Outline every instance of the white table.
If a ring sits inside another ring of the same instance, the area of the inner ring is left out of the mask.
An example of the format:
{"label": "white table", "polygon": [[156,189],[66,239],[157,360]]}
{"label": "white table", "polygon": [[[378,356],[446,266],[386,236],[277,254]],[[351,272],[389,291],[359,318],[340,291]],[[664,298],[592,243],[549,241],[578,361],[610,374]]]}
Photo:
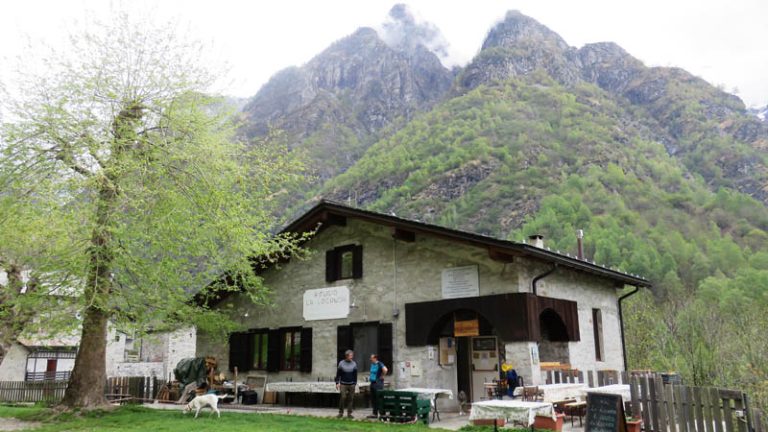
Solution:
{"label": "white table", "polygon": [[437,398],[440,396],[445,396],[449,399],[453,399],[453,392],[449,389],[436,389],[428,388],[408,387],[410,388],[398,389],[395,391],[404,392],[417,393],[421,398],[430,400],[433,411],[432,420],[436,417],[438,421],[440,420],[439,411],[437,405]]}
{"label": "white table", "polygon": [[511,423],[526,427],[533,425],[536,416],[545,416],[557,420],[552,404],[547,402],[535,402],[508,400],[490,400],[473,403],[469,418],[469,420],[484,419],[504,419],[506,423]]}
{"label": "white table", "polygon": [[[307,381],[303,382],[279,382],[267,383],[264,391],[271,392],[300,393],[340,393],[336,386],[335,382],[330,382],[320,381],[316,382],[312,381]],[[364,382],[356,384],[355,393],[359,392],[361,388],[370,386],[370,383]]]}
{"label": "white table", "polygon": [[[587,388],[587,385],[583,383],[562,383],[556,384],[539,385],[538,389],[542,393],[544,402],[555,402],[575,398],[576,398],[582,394],[580,392]],[[523,396],[523,387],[515,387],[514,396]],[[534,386],[525,386],[529,388]]]}
{"label": "white table", "polygon": [[607,386],[583,389],[582,392],[586,397],[586,394],[591,393],[612,394],[621,396],[624,402],[632,401],[631,400],[630,386],[623,384],[615,384]]}

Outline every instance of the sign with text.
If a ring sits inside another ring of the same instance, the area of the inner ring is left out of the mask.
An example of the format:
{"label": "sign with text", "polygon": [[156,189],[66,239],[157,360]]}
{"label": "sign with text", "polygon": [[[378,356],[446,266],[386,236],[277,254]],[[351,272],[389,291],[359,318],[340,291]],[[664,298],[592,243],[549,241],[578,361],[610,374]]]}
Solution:
{"label": "sign with text", "polygon": [[350,304],[350,296],[349,289],[345,286],[334,287],[308,290],[304,292],[303,299],[303,316],[306,321],[346,318],[349,314]]}
{"label": "sign with text", "polygon": [[479,336],[479,319],[473,319],[471,320],[458,320],[454,321],[454,337],[473,336]]}
{"label": "sign with text", "polygon": [[479,296],[478,266],[468,266],[442,269],[442,299],[473,297]]}
{"label": "sign with text", "polygon": [[626,421],[623,406],[623,401],[620,395],[600,393],[587,393],[587,408],[585,424],[585,432],[626,432]]}

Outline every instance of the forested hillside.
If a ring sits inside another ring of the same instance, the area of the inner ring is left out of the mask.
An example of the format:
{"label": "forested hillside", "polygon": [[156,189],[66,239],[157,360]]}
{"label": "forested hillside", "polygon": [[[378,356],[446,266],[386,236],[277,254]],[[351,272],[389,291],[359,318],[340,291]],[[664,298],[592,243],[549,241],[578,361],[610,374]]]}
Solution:
{"label": "forested hillside", "polygon": [[[372,145],[358,146],[355,135],[334,134],[336,152],[326,156],[335,174],[314,188],[309,198],[323,197],[443,225],[519,241],[532,232],[544,235],[552,249],[575,251],[575,229],[584,229],[588,259],[647,277],[654,282],[654,290],[634,296],[626,312],[630,367],[680,371],[688,382],[749,388],[765,405],[768,400],[768,316],[768,173],[768,125],[746,110],[741,100],[678,68],[649,68],[613,43],[590,44],[576,50],[554,32],[520,13],[511,12],[489,34],[478,56],[457,74],[449,91],[443,88],[418,109],[387,114],[394,120]],[[312,149],[312,127],[294,145]],[[323,152],[315,153],[315,162],[323,165]],[[295,200],[297,208],[307,204],[303,197]],[[338,165],[339,157],[348,157],[346,164]]]}

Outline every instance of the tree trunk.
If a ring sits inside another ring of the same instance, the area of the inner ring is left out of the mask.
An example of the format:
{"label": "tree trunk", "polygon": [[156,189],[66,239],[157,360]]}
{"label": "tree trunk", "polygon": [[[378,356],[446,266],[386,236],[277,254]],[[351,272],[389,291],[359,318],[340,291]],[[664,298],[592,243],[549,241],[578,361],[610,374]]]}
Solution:
{"label": "tree trunk", "polygon": [[[14,305],[13,298],[22,292],[24,285],[21,267],[3,259],[0,259],[0,268],[6,272],[7,278],[7,286],[0,286],[0,366],[5,356],[12,346],[17,340],[25,324],[31,319],[32,315],[29,311],[20,311]],[[32,290],[32,285],[28,288]]]}
{"label": "tree trunk", "polygon": [[117,194],[113,182],[106,178],[101,180],[97,210],[97,222],[92,235],[89,253],[89,270],[84,295],[88,305],[85,309],[80,342],[69,384],[61,404],[70,408],[79,407],[96,407],[107,404],[104,392],[106,380],[106,358],[107,328],[109,317],[109,297],[111,289],[111,268],[113,260],[111,226],[111,219],[117,200]]}
{"label": "tree trunk", "polygon": [[106,353],[108,314],[96,307],[90,307],[85,310],[81,339],[70,381],[61,404],[70,408],[79,407],[95,407],[108,404],[104,392],[106,380],[105,359]]}
{"label": "tree trunk", "polygon": [[85,310],[80,343],[70,381],[61,404],[70,408],[80,407],[91,408],[108,404],[104,392],[106,381],[106,361],[107,327],[110,316],[111,273],[114,259],[112,229],[115,223],[114,216],[118,203],[118,180],[122,159],[131,144],[136,141],[136,125],[142,114],[141,107],[130,104],[115,117],[112,135],[116,138],[112,144],[111,165],[103,168],[105,172],[98,179],[98,200],[96,210],[96,222],[90,243],[88,275],[84,295],[88,305]]}

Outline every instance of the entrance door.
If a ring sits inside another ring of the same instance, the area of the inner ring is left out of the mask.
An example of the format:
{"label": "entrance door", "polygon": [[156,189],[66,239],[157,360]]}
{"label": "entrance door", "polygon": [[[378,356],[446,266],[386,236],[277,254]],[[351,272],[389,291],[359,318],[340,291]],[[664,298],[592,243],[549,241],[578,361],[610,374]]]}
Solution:
{"label": "entrance door", "polygon": [[57,359],[48,359],[47,361],[45,375],[45,379],[50,380],[51,380],[55,379],[56,375],[57,365]]}
{"label": "entrance door", "polygon": [[467,397],[467,401],[472,401],[471,368],[471,342],[470,337],[455,337],[456,345],[457,382],[458,392],[464,391]]}

